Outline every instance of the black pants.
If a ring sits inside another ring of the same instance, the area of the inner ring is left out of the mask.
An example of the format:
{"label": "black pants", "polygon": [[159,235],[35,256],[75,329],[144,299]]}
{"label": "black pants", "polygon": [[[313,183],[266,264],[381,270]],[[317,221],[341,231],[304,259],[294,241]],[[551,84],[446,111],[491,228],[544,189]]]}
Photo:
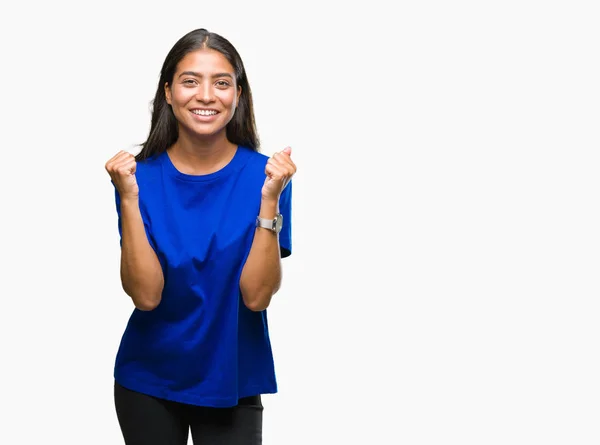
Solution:
{"label": "black pants", "polygon": [[232,408],[221,408],[201,407],[168,401],[129,390],[115,382],[114,393],[116,412],[126,445],[187,445],[190,429],[194,445],[262,445],[262,416],[263,408],[260,395],[240,399],[238,405]]}

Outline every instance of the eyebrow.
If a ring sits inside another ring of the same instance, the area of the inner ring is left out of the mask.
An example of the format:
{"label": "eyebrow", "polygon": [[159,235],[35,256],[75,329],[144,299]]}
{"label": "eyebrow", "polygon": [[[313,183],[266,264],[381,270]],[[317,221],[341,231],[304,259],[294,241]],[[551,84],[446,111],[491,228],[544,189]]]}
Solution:
{"label": "eyebrow", "polygon": [[[191,71],[184,71],[178,76],[179,78],[186,75],[189,75],[201,78],[203,77],[203,75],[197,72]],[[212,75],[212,78],[225,77],[229,77],[227,78],[233,79],[233,76],[229,73],[217,73]]]}

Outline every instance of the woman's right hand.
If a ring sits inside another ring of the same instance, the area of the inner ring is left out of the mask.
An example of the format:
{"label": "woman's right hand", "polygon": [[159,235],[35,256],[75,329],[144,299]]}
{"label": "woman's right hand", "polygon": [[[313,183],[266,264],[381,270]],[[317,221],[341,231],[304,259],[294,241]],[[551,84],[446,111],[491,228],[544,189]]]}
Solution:
{"label": "woman's right hand", "polygon": [[121,150],[106,163],[105,167],[119,193],[121,200],[129,198],[137,199],[139,195],[139,190],[135,174],[137,165],[134,155]]}

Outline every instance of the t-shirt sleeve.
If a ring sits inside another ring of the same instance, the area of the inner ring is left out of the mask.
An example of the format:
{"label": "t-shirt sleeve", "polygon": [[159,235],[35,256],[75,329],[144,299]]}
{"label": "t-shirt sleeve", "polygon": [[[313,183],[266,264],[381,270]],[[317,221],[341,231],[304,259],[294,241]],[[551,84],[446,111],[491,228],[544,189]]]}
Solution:
{"label": "t-shirt sleeve", "polygon": [[279,204],[280,212],[283,217],[283,223],[282,228],[279,234],[279,240],[281,253],[281,257],[284,258],[290,256],[292,252],[292,182],[291,180],[281,194]]}
{"label": "t-shirt sleeve", "polygon": [[[122,233],[121,210],[121,203],[120,196],[116,187],[114,187],[115,193],[115,197],[116,209],[118,217],[118,228],[120,240],[119,241],[122,247]],[[140,209],[147,237],[148,240],[152,248],[156,251],[156,246],[152,235],[151,234],[150,225],[144,211]]]}

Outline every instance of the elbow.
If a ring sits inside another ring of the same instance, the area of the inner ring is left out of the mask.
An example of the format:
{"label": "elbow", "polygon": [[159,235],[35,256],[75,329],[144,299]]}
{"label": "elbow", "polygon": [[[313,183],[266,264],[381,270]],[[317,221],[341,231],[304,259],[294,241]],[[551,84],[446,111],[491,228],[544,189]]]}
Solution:
{"label": "elbow", "polygon": [[132,298],[135,306],[138,310],[147,312],[155,309],[160,303],[160,298]]}
{"label": "elbow", "polygon": [[277,280],[264,280],[250,279],[242,274],[240,282],[240,290],[244,304],[250,310],[254,312],[260,312],[265,310],[269,305],[273,296],[277,293],[281,284],[280,276]]}
{"label": "elbow", "polygon": [[273,290],[266,290],[262,289],[264,290],[253,292],[242,292],[242,298],[245,305],[248,309],[254,312],[259,312],[263,311],[268,308],[271,301],[272,297],[277,291],[277,289]]}
{"label": "elbow", "polygon": [[266,310],[269,305],[269,301],[264,301],[256,300],[248,301],[244,300],[244,303],[246,307],[250,310],[254,312],[260,312]]}
{"label": "elbow", "polygon": [[129,289],[124,286],[123,289],[133,302],[135,307],[139,310],[144,311],[151,311],[155,309],[160,303],[162,298],[162,291],[152,292],[146,292],[134,291]]}

